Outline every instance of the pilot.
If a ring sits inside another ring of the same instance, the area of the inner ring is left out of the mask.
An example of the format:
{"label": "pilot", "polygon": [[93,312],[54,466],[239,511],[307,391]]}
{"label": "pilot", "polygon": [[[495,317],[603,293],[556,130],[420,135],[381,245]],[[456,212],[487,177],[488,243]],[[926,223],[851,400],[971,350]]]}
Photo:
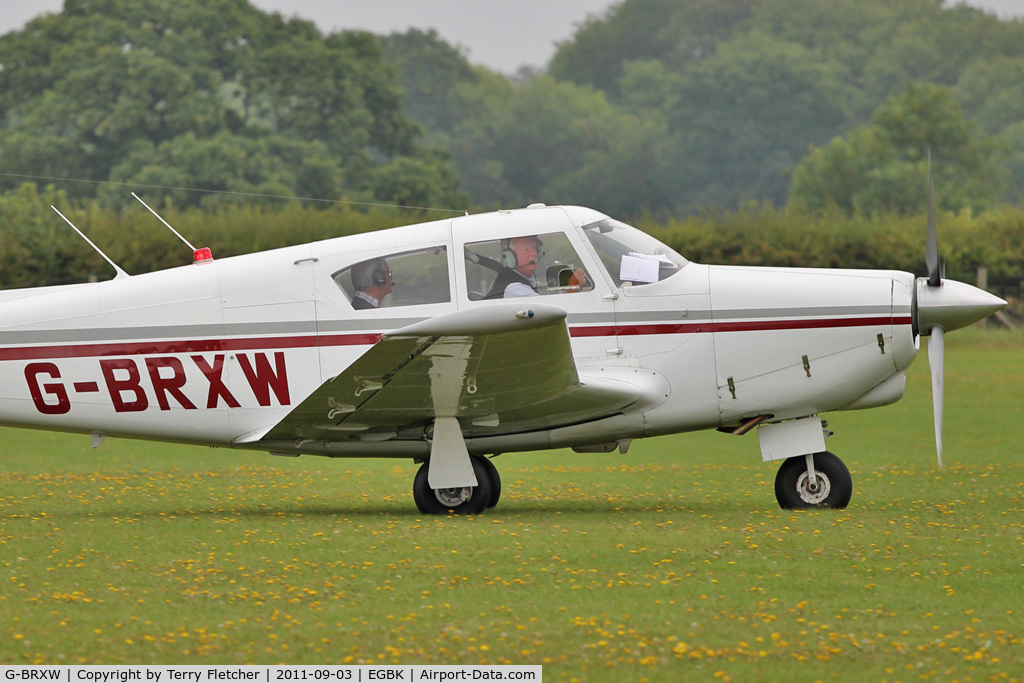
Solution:
{"label": "pilot", "polygon": [[525,236],[503,240],[500,261],[504,267],[496,276],[486,297],[487,299],[521,297],[538,295],[538,284],[534,276],[537,269],[543,243],[537,236]]}
{"label": "pilot", "polygon": [[393,274],[386,261],[380,257],[356,264],[351,270],[351,275],[353,286],[356,290],[352,302],[352,307],[358,310],[381,308],[382,299],[392,291],[393,283]]}
{"label": "pilot", "polygon": [[[538,285],[535,274],[539,265],[539,259],[545,255],[541,249],[543,242],[536,236],[525,236],[503,240],[500,261],[503,268],[496,276],[486,297],[488,299],[539,296]],[[581,291],[586,285],[586,277],[582,269],[575,269],[570,280],[571,289],[561,291]]]}

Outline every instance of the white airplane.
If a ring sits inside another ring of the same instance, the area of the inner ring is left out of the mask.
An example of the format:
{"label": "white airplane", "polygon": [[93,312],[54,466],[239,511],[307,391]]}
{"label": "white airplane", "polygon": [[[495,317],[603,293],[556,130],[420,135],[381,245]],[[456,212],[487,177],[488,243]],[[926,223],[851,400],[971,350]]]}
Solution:
{"label": "white airplane", "polygon": [[936,391],[936,434],[941,435],[942,334],[987,316],[1007,303],[972,286],[940,278],[934,224],[929,227],[928,278],[897,271],[710,266],[694,263],[635,228],[585,207],[531,207],[465,216],[223,259],[197,249],[194,264],[131,277],[112,262],[118,276],[106,282],[0,292],[0,422],[8,425],[92,434],[94,448],[106,435],[266,451],[279,455],[409,458],[422,463],[413,483],[414,500],[421,513],[479,513],[499,502],[500,478],[488,455],[568,447],[580,452],[625,452],[633,439],[705,429],[742,434],[756,428],[764,461],[782,460],[774,490],[782,508],[846,507],[853,484],[845,464],[826,450],[823,412],[878,407],[899,400],[921,336],[930,335]]}

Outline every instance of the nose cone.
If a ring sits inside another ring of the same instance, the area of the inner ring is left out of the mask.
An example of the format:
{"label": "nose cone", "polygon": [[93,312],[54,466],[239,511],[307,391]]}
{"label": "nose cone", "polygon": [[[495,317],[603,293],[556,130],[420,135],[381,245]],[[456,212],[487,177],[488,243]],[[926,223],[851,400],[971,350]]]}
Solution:
{"label": "nose cone", "polygon": [[917,332],[923,336],[929,335],[933,327],[939,326],[946,331],[962,328],[986,317],[1006,306],[1007,302],[1000,298],[976,287],[960,282],[946,279],[937,287],[928,286],[927,278],[918,278],[916,282],[915,313],[915,321]]}

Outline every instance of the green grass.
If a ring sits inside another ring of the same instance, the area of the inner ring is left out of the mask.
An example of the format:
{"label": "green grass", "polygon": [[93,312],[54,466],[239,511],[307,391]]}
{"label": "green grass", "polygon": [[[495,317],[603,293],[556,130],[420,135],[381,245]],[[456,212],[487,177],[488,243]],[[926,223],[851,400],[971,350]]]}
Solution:
{"label": "green grass", "polygon": [[756,438],[704,433],[637,441],[628,455],[580,455],[567,451],[501,456],[504,496],[497,510],[479,517],[428,518],[418,515],[411,499],[412,462],[379,460],[280,459],[260,454],[110,439],[94,452],[87,437],[18,430],[0,431],[0,663],[91,663],[230,664],[234,663],[543,664],[546,680],[618,681],[733,680],[1020,680],[1024,672],[1024,433],[1024,339],[1019,335],[967,331],[948,336],[945,470],[935,468],[926,354],[912,367],[905,401],[879,410],[832,414],[829,448],[843,457],[854,475],[855,495],[847,511],[783,512],[773,502],[774,464],[761,463]]}

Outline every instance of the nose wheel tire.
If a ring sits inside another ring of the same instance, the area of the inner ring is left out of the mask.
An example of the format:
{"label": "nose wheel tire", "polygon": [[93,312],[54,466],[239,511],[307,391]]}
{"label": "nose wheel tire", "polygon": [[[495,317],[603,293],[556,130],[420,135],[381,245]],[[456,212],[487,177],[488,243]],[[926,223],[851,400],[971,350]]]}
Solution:
{"label": "nose wheel tire", "polygon": [[775,492],[779,506],[783,509],[798,509],[825,508],[844,509],[850,501],[853,489],[852,478],[846,465],[833,453],[825,451],[813,455],[813,478],[808,469],[806,457],[800,456],[787,459],[783,462],[778,471],[775,482]]}
{"label": "nose wheel tire", "polygon": [[444,515],[448,513],[467,514],[479,514],[488,507],[492,497],[491,479],[486,465],[478,458],[471,458],[472,464],[478,485],[474,487],[462,487],[439,489],[432,489],[428,482],[428,471],[429,463],[424,463],[418,471],[414,480],[413,489],[414,500],[419,511],[424,514]]}

